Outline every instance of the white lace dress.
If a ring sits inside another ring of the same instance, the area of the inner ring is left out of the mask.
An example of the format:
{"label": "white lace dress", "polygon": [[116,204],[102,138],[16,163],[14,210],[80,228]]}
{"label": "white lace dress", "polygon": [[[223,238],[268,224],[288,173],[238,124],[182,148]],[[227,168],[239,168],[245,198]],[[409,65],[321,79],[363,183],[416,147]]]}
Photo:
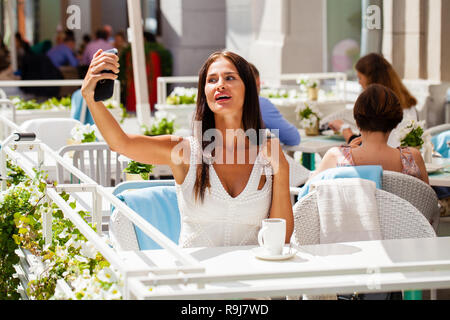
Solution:
{"label": "white lace dress", "polygon": [[211,188],[206,190],[205,197],[203,203],[195,201],[194,186],[196,178],[197,163],[201,157],[201,149],[199,144],[194,138],[190,137],[191,154],[190,159],[191,164],[187,175],[182,185],[176,185],[177,195],[181,218],[181,230],[179,243],[180,247],[211,247],[256,245],[258,233],[261,227],[261,222],[269,216],[272,197],[272,175],[267,175],[266,183],[262,189],[258,190],[259,183],[265,168],[260,154],[258,155],[247,185],[241,194],[235,198],[231,197],[224,188],[212,165],[209,170]]}

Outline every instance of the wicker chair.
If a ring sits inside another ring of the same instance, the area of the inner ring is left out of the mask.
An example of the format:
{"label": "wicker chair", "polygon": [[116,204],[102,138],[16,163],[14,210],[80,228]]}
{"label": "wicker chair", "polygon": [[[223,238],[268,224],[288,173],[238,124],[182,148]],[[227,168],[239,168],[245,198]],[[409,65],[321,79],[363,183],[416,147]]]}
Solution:
{"label": "wicker chair", "polygon": [[382,179],[382,189],[393,194],[394,194],[410,203],[421,212],[433,227],[435,231],[437,231],[440,219],[438,200],[436,193],[429,185],[414,177],[401,173],[389,171],[384,171]]}
{"label": "wicker chair", "polygon": [[[378,209],[380,226],[382,235],[384,240],[415,238],[429,238],[436,237],[436,233],[424,216],[411,204],[407,201],[391,193],[381,190],[376,190],[376,198]],[[320,224],[319,213],[317,203],[317,192],[313,191],[304,197],[293,207],[294,219],[294,231],[291,240],[293,244],[299,246],[320,244]],[[327,296],[304,296],[303,299],[314,300],[335,300],[336,296],[329,295]],[[436,298],[436,290],[431,290],[432,299]],[[292,296],[287,299],[299,299],[299,296]]]}

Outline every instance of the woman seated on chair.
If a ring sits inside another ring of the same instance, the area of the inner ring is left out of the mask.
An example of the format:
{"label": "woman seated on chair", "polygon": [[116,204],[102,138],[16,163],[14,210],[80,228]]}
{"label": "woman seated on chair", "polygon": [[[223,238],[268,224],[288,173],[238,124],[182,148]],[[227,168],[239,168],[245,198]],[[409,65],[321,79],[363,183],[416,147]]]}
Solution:
{"label": "woman seated on chair", "polygon": [[[417,121],[417,112],[415,106],[418,102],[410,93],[403,84],[400,78],[393,67],[382,55],[375,53],[371,53],[359,59],[355,67],[360,84],[364,90],[371,84],[380,84],[392,90],[398,97],[403,113],[403,119],[413,120]],[[350,128],[341,120],[336,120],[329,123],[330,128],[338,132],[341,132],[347,142],[353,145],[359,145],[361,142],[361,137],[354,134]],[[394,148],[400,146],[400,139],[397,134],[397,130],[395,128],[391,133],[387,144]]]}
{"label": "woman seated on chair", "polygon": [[283,154],[277,139],[267,138],[261,117],[255,78],[247,61],[238,55],[228,51],[215,52],[206,60],[199,73],[198,95],[193,136],[186,139],[174,136],[150,137],[125,133],[102,102],[94,102],[94,91],[98,81],[104,79],[117,80],[117,75],[100,72],[107,69],[119,72],[118,58],[113,54],[104,53],[100,49],[94,56],[83,84],[82,92],[96,124],[111,149],[138,162],[149,164],[170,166],[176,183],[178,201],[182,224],[179,244],[183,247],[257,245],[257,235],[264,218],[282,218],[286,220],[286,242],[289,242],[293,229],[293,216],[290,198],[289,181],[289,165]]}
{"label": "woman seated on chair", "polygon": [[402,108],[399,100],[393,91],[386,87],[376,84],[367,87],[367,89],[360,95],[355,104],[354,111],[354,116],[357,125],[361,133],[362,145],[354,148],[350,146],[330,149],[325,155],[320,164],[315,174],[331,168],[349,166],[381,165],[384,170],[399,172],[419,178],[428,184],[429,183],[428,176],[423,159],[419,150],[413,148],[403,147],[393,148],[388,145],[388,139],[391,132],[402,120],[403,116]]}

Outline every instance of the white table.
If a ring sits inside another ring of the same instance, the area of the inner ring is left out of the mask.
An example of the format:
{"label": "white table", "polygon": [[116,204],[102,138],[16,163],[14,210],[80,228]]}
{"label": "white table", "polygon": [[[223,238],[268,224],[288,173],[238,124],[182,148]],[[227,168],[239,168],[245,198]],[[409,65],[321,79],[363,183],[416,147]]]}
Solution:
{"label": "white table", "polygon": [[428,174],[429,178],[429,182],[431,186],[442,187],[450,187],[450,159],[442,158],[433,158],[433,164],[436,164],[440,165],[445,166],[445,168],[436,172]]}
{"label": "white table", "polygon": [[303,152],[303,157],[302,162],[303,166],[310,170],[315,170],[315,159],[314,154],[318,153],[322,155],[326,153],[330,149],[334,147],[339,147],[345,144],[345,140],[343,137],[335,136],[326,136],[322,135],[316,136],[306,136],[303,130],[299,130],[301,137],[301,141],[299,145],[295,146],[283,146],[284,151],[293,153],[298,152]]}
{"label": "white table", "polygon": [[200,248],[182,249],[199,261],[205,268],[205,272],[186,274],[177,273],[180,264],[164,250],[119,253],[128,265],[132,265],[136,270],[153,269],[147,276],[138,276],[130,278],[129,287],[134,298],[160,299],[228,299],[258,297],[279,297],[288,295],[349,294],[356,292],[364,293],[409,290],[439,289],[450,288],[450,238],[392,240],[309,246],[300,247],[296,256],[288,261],[265,261],[255,258],[251,251],[252,247]]}

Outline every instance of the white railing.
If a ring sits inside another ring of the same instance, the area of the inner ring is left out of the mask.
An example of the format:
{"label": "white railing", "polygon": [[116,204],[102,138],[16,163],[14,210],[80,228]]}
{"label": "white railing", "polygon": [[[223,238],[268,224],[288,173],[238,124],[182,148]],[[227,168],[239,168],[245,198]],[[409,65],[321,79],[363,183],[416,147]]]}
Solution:
{"label": "white railing", "polygon": [[[16,123],[16,112],[14,104],[6,102],[6,95],[1,88],[14,87],[66,87],[81,87],[83,83],[83,80],[79,79],[67,80],[22,80],[0,81],[0,107],[3,107],[5,105],[12,106],[13,112],[12,120]],[[114,82],[114,91],[112,99],[117,102],[117,106],[120,106],[121,101],[120,82],[116,79]],[[84,122],[86,116],[87,110],[87,105],[85,100],[83,99],[82,109],[81,107],[80,121]]]}
{"label": "white railing", "polygon": [[[124,297],[129,299],[128,280],[131,276],[144,276],[152,272],[167,274],[180,272],[187,273],[192,272],[196,273],[205,271],[195,258],[181,250],[176,244],[105,188],[99,185],[93,180],[60,156],[53,150],[45,144],[37,140],[31,142],[11,141],[14,139],[6,139],[1,143],[0,158],[1,177],[6,179],[6,158],[12,159],[30,178],[35,177],[36,173],[33,169],[38,168],[40,163],[44,162],[45,157],[52,157],[54,161],[79,179],[81,183],[68,185],[48,186],[47,191],[48,199],[58,205],[66,218],[73,222],[83,235],[94,244],[96,248],[124,277],[125,284]],[[140,269],[133,263],[127,264],[122,257],[101,238],[102,206],[103,201],[114,207],[165,250],[181,263],[177,268],[166,269],[157,267]],[[97,225],[97,233],[74,211],[58,193],[63,191],[69,194],[79,192],[90,192],[92,196],[92,218],[94,225]],[[43,233],[46,244],[50,243],[52,238],[52,231],[51,226],[52,216],[47,214],[43,219]],[[18,126],[5,117],[0,115],[0,122],[14,132],[23,133]],[[23,152],[38,152],[38,163],[32,163],[29,158],[22,155]],[[2,191],[6,189],[6,182],[2,178]]]}
{"label": "white railing", "polygon": [[[318,80],[335,79],[336,83],[336,88],[337,94],[341,100],[346,101],[347,95],[346,82],[347,84],[347,75],[344,73],[300,73],[296,74],[282,74],[277,80],[277,82],[284,81],[297,81],[301,79],[311,79]],[[157,80],[157,104],[164,104],[168,95],[167,92],[167,85],[177,83],[191,83],[197,86],[198,82],[198,76],[182,76],[178,77],[159,77]]]}
{"label": "white railing", "polygon": [[180,83],[188,83],[195,84],[195,87],[197,87],[198,81],[198,76],[182,76],[178,77],[159,77],[157,80],[157,104],[164,104],[168,95],[167,92],[167,85],[169,84]]}

